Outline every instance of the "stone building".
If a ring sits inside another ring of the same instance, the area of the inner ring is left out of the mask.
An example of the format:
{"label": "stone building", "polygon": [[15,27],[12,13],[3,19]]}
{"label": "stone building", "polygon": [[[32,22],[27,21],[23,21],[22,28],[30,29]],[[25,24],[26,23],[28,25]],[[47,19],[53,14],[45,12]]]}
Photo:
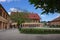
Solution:
{"label": "stone building", "polygon": [[28,16],[28,17],[30,20],[30,22],[28,22],[22,23],[22,26],[25,27],[40,27],[40,18],[38,14],[33,13],[29,13]]}
{"label": "stone building", "polygon": [[2,5],[0,3],[0,29],[8,29],[10,24],[10,20],[9,15]]}
{"label": "stone building", "polygon": [[50,25],[60,25],[60,16],[56,18],[49,22],[47,23]]}
{"label": "stone building", "polygon": [[[37,13],[28,13],[28,17],[26,17],[30,19],[29,23],[28,21],[25,21],[23,24],[22,22],[22,27],[42,27],[43,25],[44,24],[40,23],[41,18],[40,17]],[[16,25],[18,23],[14,22],[13,21],[12,25]],[[11,12],[11,16],[12,15],[16,13],[18,12]]]}

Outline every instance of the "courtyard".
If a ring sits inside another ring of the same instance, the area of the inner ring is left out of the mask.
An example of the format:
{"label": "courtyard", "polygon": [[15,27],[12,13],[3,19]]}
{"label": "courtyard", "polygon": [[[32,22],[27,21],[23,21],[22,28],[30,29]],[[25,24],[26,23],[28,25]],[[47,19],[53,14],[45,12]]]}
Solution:
{"label": "courtyard", "polygon": [[9,30],[0,31],[0,40],[60,40],[60,34],[22,34],[17,30],[19,29],[7,29]]}

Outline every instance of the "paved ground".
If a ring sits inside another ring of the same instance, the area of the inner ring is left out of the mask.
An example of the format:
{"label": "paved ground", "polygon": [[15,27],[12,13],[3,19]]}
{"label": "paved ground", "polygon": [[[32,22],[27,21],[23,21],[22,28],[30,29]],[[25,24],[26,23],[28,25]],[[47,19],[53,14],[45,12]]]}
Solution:
{"label": "paved ground", "polygon": [[60,40],[60,34],[44,34],[46,35],[42,34],[35,34],[37,35],[33,34],[23,34],[19,33],[18,29],[9,29],[11,30],[0,31],[0,40]]}

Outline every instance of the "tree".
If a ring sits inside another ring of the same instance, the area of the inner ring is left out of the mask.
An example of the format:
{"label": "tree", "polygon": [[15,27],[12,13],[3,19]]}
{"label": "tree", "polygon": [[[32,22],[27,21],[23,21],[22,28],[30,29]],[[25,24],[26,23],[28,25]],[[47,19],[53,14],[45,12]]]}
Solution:
{"label": "tree", "polygon": [[37,8],[41,8],[43,10],[42,14],[47,13],[45,14],[52,13],[56,13],[54,12],[60,13],[60,0],[29,0],[29,1],[32,5],[33,3],[36,8],[37,10]]}
{"label": "tree", "polygon": [[44,26],[47,26],[47,22],[45,21],[40,22],[44,24]]}
{"label": "tree", "polygon": [[27,19],[28,20],[27,16],[28,18],[28,13],[21,12],[17,12],[9,17],[11,17],[11,21],[12,19],[15,23],[16,21],[19,28],[20,24],[24,23]]}

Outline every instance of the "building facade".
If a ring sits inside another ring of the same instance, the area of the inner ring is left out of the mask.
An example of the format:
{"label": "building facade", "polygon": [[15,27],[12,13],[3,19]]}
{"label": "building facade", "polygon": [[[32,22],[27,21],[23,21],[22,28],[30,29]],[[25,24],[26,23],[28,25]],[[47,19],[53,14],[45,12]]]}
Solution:
{"label": "building facade", "polygon": [[8,14],[1,4],[0,5],[0,29],[8,29],[10,24],[10,19]]}
{"label": "building facade", "polygon": [[49,22],[48,21],[48,25],[60,25],[60,16],[56,18]]}
{"label": "building facade", "polygon": [[[40,22],[41,19],[37,13],[28,13],[28,17],[26,17],[30,19],[30,21],[25,21],[23,24],[22,22],[22,27],[41,27],[42,25]],[[11,12],[11,15],[15,14],[17,12]],[[14,22],[14,23],[11,24],[13,25],[16,24],[14,25],[18,24]]]}
{"label": "building facade", "polygon": [[40,27],[40,18],[38,14],[33,13],[29,13],[28,16],[28,17],[30,20],[30,22],[28,22],[22,23],[22,27]]}

